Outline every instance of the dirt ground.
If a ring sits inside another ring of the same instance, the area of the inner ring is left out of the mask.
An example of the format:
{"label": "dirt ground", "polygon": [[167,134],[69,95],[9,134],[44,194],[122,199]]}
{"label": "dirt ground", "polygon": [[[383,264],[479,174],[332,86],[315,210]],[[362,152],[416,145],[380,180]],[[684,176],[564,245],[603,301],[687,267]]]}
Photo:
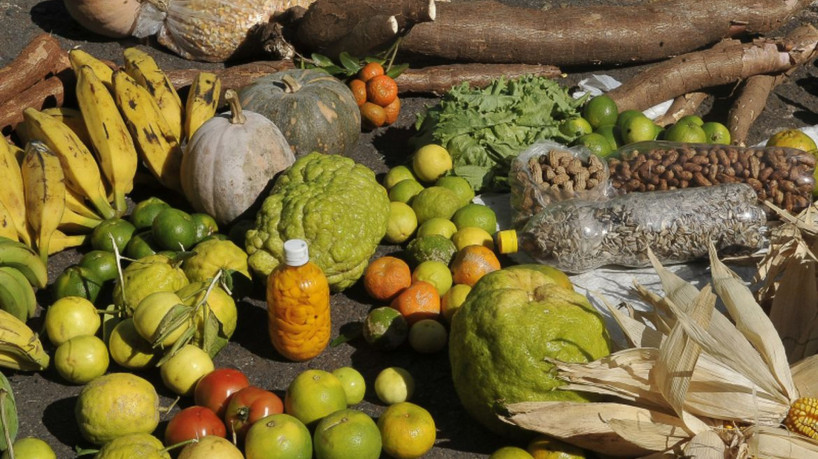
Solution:
{"label": "dirt ground", "polygon": [[[266,329],[266,312],[261,296],[257,293],[239,302],[239,325],[232,341],[215,359],[216,366],[232,366],[244,371],[253,383],[283,395],[289,381],[301,371],[310,368],[330,370],[350,364],[361,372],[370,386],[381,369],[390,366],[404,366],[416,377],[417,387],[413,401],[429,409],[437,423],[438,435],[435,448],[426,456],[432,458],[484,458],[506,442],[483,428],[470,418],[460,406],[451,381],[447,352],[422,356],[405,347],[388,353],[373,350],[360,339],[328,349],[318,357],[306,363],[291,363],[278,356],[269,344]],[[214,68],[220,65],[196,63],[183,60],[150,43],[130,40],[114,41],[88,34],[69,18],[60,0],[0,0],[0,66],[8,64],[34,35],[44,31],[53,33],[66,48],[79,46],[96,56],[121,63],[121,50],[128,46],[139,46],[149,51],[164,68]],[[60,458],[75,457],[74,447],[90,447],[82,440],[73,419],[73,406],[81,387],[63,384],[52,368],[41,373],[9,373],[20,413],[20,436],[37,436],[49,442]],[[750,134],[749,143],[760,141],[780,129],[818,124],[818,82],[815,62],[810,62],[777,88]],[[412,135],[415,115],[436,100],[432,97],[414,97],[405,100],[399,120],[395,125],[362,135],[353,157],[381,175],[391,166],[403,162],[409,155],[406,139]],[[333,338],[357,325],[373,305],[358,285],[332,297]],[[592,74],[609,74],[624,81],[640,67],[566,69],[563,83],[569,86]],[[732,88],[718,88],[699,112],[705,118],[724,122]],[[49,270],[52,281],[61,270],[78,259],[78,251],[70,251],[52,257]],[[780,35],[801,22],[818,23],[818,6],[813,4],[782,30],[770,35]],[[370,387],[360,408],[376,417],[384,409]],[[143,375],[155,383],[165,405],[169,405],[174,398],[163,388],[157,372]],[[165,422],[179,409],[190,404],[191,400],[183,399],[164,419],[156,433],[161,438]],[[551,4],[543,0],[524,0],[509,2],[539,8]],[[39,293],[40,304],[47,305],[49,300],[47,291]],[[381,246],[377,255],[394,251],[395,247]],[[41,325],[41,316],[29,322],[35,329]],[[553,8],[581,2],[553,2]],[[622,5],[638,3],[634,0],[609,2]],[[585,0],[580,3],[602,3],[594,0]],[[113,365],[109,371],[119,371]]]}

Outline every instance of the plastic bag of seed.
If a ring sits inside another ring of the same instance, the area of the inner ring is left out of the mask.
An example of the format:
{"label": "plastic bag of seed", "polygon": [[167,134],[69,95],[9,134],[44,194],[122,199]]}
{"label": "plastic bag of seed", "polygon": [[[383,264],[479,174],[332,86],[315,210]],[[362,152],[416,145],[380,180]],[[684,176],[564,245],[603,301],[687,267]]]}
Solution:
{"label": "plastic bag of seed", "polygon": [[[745,183],[751,186],[761,202],[767,201],[782,209],[795,214],[811,205],[815,183],[814,177],[816,161],[812,154],[798,149],[781,147],[741,147],[737,146],[670,142],[666,141],[650,141],[625,145],[607,159],[612,187],[623,192],[668,190],[731,183]],[[768,217],[775,217],[775,212],[768,207]]]}
{"label": "plastic bag of seed", "polygon": [[248,38],[256,27],[264,26],[273,14],[283,11],[293,6],[307,6],[315,0],[145,0],[140,10],[133,35],[142,38],[155,35],[158,42],[185,59],[212,62],[222,62],[245,52],[252,53],[259,44]]}
{"label": "plastic bag of seed", "polygon": [[520,227],[528,219],[550,203],[575,198],[591,201],[607,198],[612,190],[609,183],[609,171],[605,161],[592,153],[584,146],[567,147],[552,141],[541,141],[532,145],[517,156],[510,165],[509,182],[511,195],[512,223],[515,227]]}

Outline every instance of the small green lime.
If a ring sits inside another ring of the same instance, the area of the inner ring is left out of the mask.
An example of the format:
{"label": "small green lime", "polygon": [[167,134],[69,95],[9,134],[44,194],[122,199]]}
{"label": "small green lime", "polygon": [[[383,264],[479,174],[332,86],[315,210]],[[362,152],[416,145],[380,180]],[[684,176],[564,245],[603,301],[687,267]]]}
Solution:
{"label": "small green lime", "polygon": [[218,223],[216,222],[215,218],[208,214],[204,213],[200,213],[191,213],[190,215],[193,220],[195,228],[195,240],[194,244],[200,242],[205,238],[219,231]]}
{"label": "small green lime", "polygon": [[706,122],[701,126],[706,135],[707,143],[729,145],[731,142],[731,137],[729,129],[723,124],[719,122],[711,121],[710,122]]}
{"label": "small green lime", "polygon": [[421,191],[425,188],[418,180],[408,179],[400,182],[393,186],[388,192],[389,200],[393,202],[400,202],[410,204],[412,199]]}
{"label": "small green lime", "polygon": [[87,268],[77,265],[73,265],[66,268],[55,280],[51,286],[51,294],[52,302],[67,296],[77,296],[85,298],[94,304],[104,283],[94,272]]}
{"label": "small green lime", "polygon": [[627,109],[619,114],[615,124],[621,131],[630,119],[635,116],[645,116],[643,112],[635,109]]}
{"label": "small green lime", "polygon": [[706,143],[707,139],[705,132],[700,125],[696,124],[695,120],[690,120],[686,121],[680,120],[667,128],[664,135],[664,139],[672,142],[695,143]]}
{"label": "small green lime", "polygon": [[352,367],[348,366],[335,369],[331,372],[341,381],[345,391],[347,399],[347,405],[350,406],[360,403],[364,398],[366,386],[364,377],[361,373]]}
{"label": "small green lime", "polygon": [[630,117],[624,125],[621,132],[622,140],[623,144],[627,144],[646,141],[654,140],[657,133],[655,123],[649,118],[643,115],[641,116],[635,115]]}
{"label": "small green lime", "polygon": [[702,118],[700,116],[696,115],[686,115],[681,118],[676,122],[679,123],[692,123],[700,127],[703,126],[704,122]]}
{"label": "small green lime", "polygon": [[125,249],[125,256],[134,260],[142,258],[146,256],[155,254],[157,252],[155,239],[153,239],[152,230],[148,229],[134,234],[128,243]]}
{"label": "small green lime", "polygon": [[601,157],[606,157],[613,151],[609,140],[601,134],[594,132],[581,136],[574,141],[572,145],[581,145],[587,147],[592,153]]}
{"label": "small green lime", "polygon": [[593,97],[588,100],[583,107],[582,117],[586,119],[593,128],[596,128],[603,125],[616,123],[618,115],[618,108],[615,101],[611,97],[606,94],[602,94]]}
{"label": "small green lime", "polygon": [[363,337],[367,343],[381,350],[393,350],[400,346],[408,337],[409,327],[407,322],[403,315],[397,310],[388,306],[383,306],[371,310],[368,314],[364,321],[363,328]]}
{"label": "small green lime", "polygon": [[195,223],[190,214],[182,210],[168,207],[162,210],[157,214],[152,224],[152,229],[153,237],[156,242],[158,247],[167,250],[180,251],[188,249],[194,245],[196,241],[196,232]]}
{"label": "small green lime", "polygon": [[611,147],[611,152],[617,150],[623,143],[621,135],[621,131],[619,127],[611,124],[600,126],[593,131],[603,136],[608,140]]}
{"label": "small green lime", "polygon": [[402,202],[394,201],[390,203],[390,214],[384,239],[389,243],[398,244],[402,243],[409,239],[414,233],[418,225],[417,219],[414,211],[411,206]]}
{"label": "small green lime", "polygon": [[453,234],[457,231],[457,227],[451,220],[439,217],[435,217],[426,221],[417,228],[416,237],[420,237],[434,235],[441,235],[447,238],[451,238]]}
{"label": "small green lime", "polygon": [[572,139],[591,132],[593,131],[591,124],[584,118],[577,116],[563,120],[559,125],[559,129],[561,133]]}
{"label": "small green lime", "polygon": [[78,264],[80,266],[89,269],[100,278],[103,282],[116,279],[118,274],[117,268],[116,255],[112,252],[101,250],[91,250],[82,256]]}
{"label": "small green lime", "polygon": [[94,228],[91,234],[91,245],[93,249],[114,252],[114,243],[121,254],[136,229],[136,228],[130,221],[116,217],[115,218],[107,219]]}
{"label": "small green lime", "polygon": [[455,212],[451,219],[458,230],[467,227],[478,227],[483,229],[490,234],[494,234],[497,230],[497,219],[496,214],[493,209],[483,204],[474,203],[470,203],[459,209]]}
{"label": "small green lime", "polygon": [[403,165],[399,165],[391,168],[385,175],[383,181],[383,185],[388,191],[396,184],[408,179],[417,180],[409,166]]}
{"label": "small green lime", "polygon": [[160,211],[165,208],[170,207],[168,203],[157,197],[149,197],[135,205],[130,215],[130,222],[138,229],[150,228],[153,220]]}
{"label": "small green lime", "polygon": [[460,198],[460,205],[462,206],[470,203],[475,196],[474,190],[468,181],[463,177],[452,175],[448,175],[439,178],[435,183],[435,185],[450,189],[452,191]]}

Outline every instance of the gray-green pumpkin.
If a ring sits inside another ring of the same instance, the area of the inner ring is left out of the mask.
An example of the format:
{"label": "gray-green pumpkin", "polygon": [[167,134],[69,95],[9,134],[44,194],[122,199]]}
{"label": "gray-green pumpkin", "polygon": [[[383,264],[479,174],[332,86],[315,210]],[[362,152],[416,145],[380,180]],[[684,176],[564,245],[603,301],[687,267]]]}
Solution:
{"label": "gray-green pumpkin", "polygon": [[327,154],[348,154],[355,146],[360,135],[361,127],[360,111],[350,89],[338,79],[322,71],[309,69],[291,69],[260,77],[239,91],[241,105],[246,109],[266,116],[280,128],[297,158],[314,151]]}

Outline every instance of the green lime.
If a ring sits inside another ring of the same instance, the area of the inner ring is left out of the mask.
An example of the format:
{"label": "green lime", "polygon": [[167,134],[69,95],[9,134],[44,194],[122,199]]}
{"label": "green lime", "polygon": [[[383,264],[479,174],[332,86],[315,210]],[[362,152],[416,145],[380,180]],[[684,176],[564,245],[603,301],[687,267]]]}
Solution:
{"label": "green lime", "polygon": [[575,116],[562,121],[559,125],[560,132],[572,139],[591,132],[593,131],[591,124],[586,119],[579,116]]}
{"label": "green lime", "polygon": [[700,127],[703,126],[704,122],[702,118],[700,116],[696,115],[686,115],[681,118],[676,122],[679,123],[692,123]]}
{"label": "green lime", "polygon": [[364,321],[363,328],[363,337],[367,343],[381,350],[391,350],[395,349],[403,343],[408,337],[409,327],[405,318],[398,310],[388,306],[383,306],[371,310],[368,314]]}
{"label": "green lime", "polygon": [[80,266],[88,269],[98,276],[103,282],[116,279],[118,275],[116,257],[113,252],[102,250],[92,250],[83,255],[78,264]]}
{"label": "green lime", "polygon": [[496,213],[489,207],[483,204],[474,203],[470,203],[455,212],[451,219],[458,230],[467,227],[478,227],[483,229],[490,234],[494,234],[497,230],[497,222]]}
{"label": "green lime", "polygon": [[290,383],[286,391],[284,401],[285,411],[300,420],[309,428],[314,427],[321,419],[334,412],[347,408],[346,395],[342,382],[332,373],[318,369],[307,369],[298,374]]}
{"label": "green lime", "polygon": [[195,229],[195,244],[207,237],[218,232],[219,230],[218,224],[215,219],[211,215],[204,213],[191,213],[190,215],[193,220]]}
{"label": "green lime", "polygon": [[51,294],[52,302],[67,296],[77,296],[88,299],[92,304],[96,301],[104,282],[94,272],[87,268],[77,265],[72,265],[65,269],[55,280],[51,286]]}
{"label": "green lime", "polygon": [[406,247],[405,256],[408,263],[412,266],[416,266],[425,261],[430,260],[434,260],[449,264],[453,258],[457,249],[455,243],[450,239],[444,236],[435,234],[412,239]]}
{"label": "green lime", "polygon": [[418,180],[408,179],[400,182],[393,186],[388,192],[389,200],[393,202],[400,202],[410,204],[412,199],[421,191],[425,188]]}
{"label": "green lime", "polygon": [[136,229],[136,227],[129,221],[118,217],[107,219],[95,227],[91,234],[91,245],[93,249],[114,252],[114,243],[121,254]]}
{"label": "green lime", "polygon": [[417,228],[416,237],[428,236],[437,234],[449,238],[457,231],[457,227],[451,220],[438,217],[434,217],[426,221]]}
{"label": "green lime", "polygon": [[171,206],[161,199],[156,197],[149,197],[135,205],[129,217],[131,223],[138,229],[150,228],[154,218],[161,210]]}
{"label": "green lime", "polygon": [[649,117],[642,115],[643,116],[633,115],[635,116],[630,116],[623,126],[621,132],[622,140],[623,144],[628,144],[637,142],[654,140],[657,133],[655,124]]}
{"label": "green lime", "polygon": [[416,266],[412,273],[412,282],[423,281],[428,282],[434,286],[441,297],[451,288],[453,281],[451,272],[449,268],[448,264],[435,260],[427,260]]}
{"label": "green lime", "polygon": [[672,142],[695,143],[706,143],[707,139],[705,132],[700,125],[696,124],[695,120],[690,120],[686,121],[680,120],[667,128],[664,135],[664,139]]}
{"label": "green lime", "polygon": [[196,232],[195,223],[190,214],[182,210],[168,207],[162,210],[157,214],[152,224],[152,229],[153,237],[159,248],[176,251],[182,251],[188,249],[194,245],[196,241]]}
{"label": "green lime", "polygon": [[628,109],[618,114],[615,124],[621,131],[624,127],[631,118],[637,116],[645,116],[643,112],[635,109]]}
{"label": "green lime", "polygon": [[701,126],[706,135],[707,143],[729,145],[731,142],[731,137],[729,129],[723,124],[719,122],[712,121],[710,122],[706,122]]}
{"label": "green lime", "polygon": [[380,431],[374,420],[364,412],[353,409],[345,409],[333,413],[322,419],[316,426],[313,441],[316,459],[345,459],[349,458],[366,459],[378,459],[381,455],[382,444]]}
{"label": "green lime", "polygon": [[447,188],[454,192],[460,199],[461,206],[470,203],[475,196],[474,190],[466,179],[459,176],[450,175],[441,177],[435,182],[435,185]]}
{"label": "green lime", "polygon": [[619,127],[615,125],[611,124],[600,126],[594,130],[595,133],[603,135],[610,143],[612,152],[619,148],[623,144],[621,136],[621,131]]}
{"label": "green lime", "polygon": [[390,203],[390,214],[387,226],[387,230],[384,239],[388,242],[394,244],[399,244],[404,242],[410,238],[414,233],[418,225],[415,213],[411,206],[402,202],[394,201]]}
{"label": "green lime", "polygon": [[139,232],[134,234],[126,246],[124,255],[127,257],[135,260],[140,259],[146,256],[155,254],[157,252],[155,239],[153,239],[152,230],[148,230]]}
{"label": "green lime", "polygon": [[594,132],[581,136],[574,141],[572,145],[581,145],[586,147],[594,154],[601,157],[605,157],[611,154],[613,150],[611,147],[610,141],[604,135]]}
{"label": "green lime", "polygon": [[383,181],[383,185],[387,190],[391,190],[392,187],[404,180],[417,180],[412,171],[407,165],[399,165],[391,168],[385,175]]}
{"label": "green lime", "polygon": [[347,405],[350,406],[360,403],[364,398],[366,386],[364,377],[361,373],[352,367],[348,366],[335,369],[331,372],[341,381],[345,391],[347,400]]}
{"label": "green lime", "polygon": [[601,94],[590,98],[583,107],[582,117],[586,119],[593,128],[596,128],[603,125],[616,123],[618,115],[618,108],[614,100],[606,94]]}
{"label": "green lime", "polygon": [[461,198],[450,189],[435,185],[426,188],[416,195],[412,201],[412,208],[414,209],[419,225],[427,220],[434,217],[439,217],[449,219],[461,205]]}

